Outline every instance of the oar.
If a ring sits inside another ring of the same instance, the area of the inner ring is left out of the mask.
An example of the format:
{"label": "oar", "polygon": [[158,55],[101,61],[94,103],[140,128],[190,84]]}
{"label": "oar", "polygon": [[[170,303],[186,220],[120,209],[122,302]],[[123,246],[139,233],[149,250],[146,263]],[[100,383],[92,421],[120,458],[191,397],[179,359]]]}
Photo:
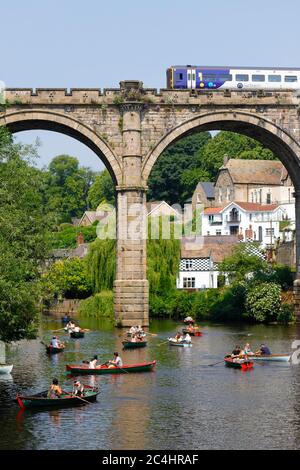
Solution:
{"label": "oar", "polygon": [[70,395],[74,397],[75,398],[77,398],[81,400],[86,403],[91,404],[92,404],[92,403],[84,399],[77,395],[74,395],[71,393],[63,391],[64,394]]}
{"label": "oar", "polygon": [[54,332],[52,333],[57,332],[64,330],[64,328],[60,328],[62,329],[52,330]]}
{"label": "oar", "polygon": [[165,341],[159,344],[158,346],[160,346],[164,344],[169,343],[169,339],[168,341]]}
{"label": "oar", "polygon": [[224,358],[222,361],[218,361],[218,362],[211,364],[206,365],[208,366],[213,366],[224,362]]}
{"label": "oar", "polygon": [[158,336],[157,335],[159,334],[148,333],[150,332],[147,333],[146,331],[146,335]]}

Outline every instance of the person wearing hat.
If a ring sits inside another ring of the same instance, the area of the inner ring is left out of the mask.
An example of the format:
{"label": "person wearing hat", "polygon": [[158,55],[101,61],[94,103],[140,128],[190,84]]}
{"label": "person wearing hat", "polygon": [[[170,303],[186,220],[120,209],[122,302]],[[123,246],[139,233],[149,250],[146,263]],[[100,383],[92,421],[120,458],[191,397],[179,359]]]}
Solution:
{"label": "person wearing hat", "polygon": [[91,369],[95,369],[97,365],[98,356],[96,355],[94,355],[93,360],[92,358],[89,362],[89,368]]}
{"label": "person wearing hat", "polygon": [[76,396],[83,396],[84,394],[84,386],[79,380],[75,380],[73,384],[72,394]]}

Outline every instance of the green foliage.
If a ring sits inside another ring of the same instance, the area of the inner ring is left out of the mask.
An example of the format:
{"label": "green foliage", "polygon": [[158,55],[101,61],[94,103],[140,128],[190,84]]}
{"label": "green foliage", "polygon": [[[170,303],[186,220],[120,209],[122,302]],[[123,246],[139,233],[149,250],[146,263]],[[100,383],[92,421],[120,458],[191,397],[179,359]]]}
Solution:
{"label": "green foliage", "polygon": [[51,302],[55,298],[64,298],[62,297],[73,299],[73,298],[82,299],[88,297],[92,292],[92,286],[88,275],[86,259],[73,258],[73,259],[55,262],[50,268],[47,273],[44,274],[42,280],[44,303]]}
{"label": "green foliage", "polygon": [[80,227],[74,226],[70,224],[61,224],[59,227],[59,231],[55,232],[51,232],[49,242],[52,249],[74,248],[76,247],[77,239],[78,234],[83,234],[85,244],[94,241],[97,237],[96,231],[98,226],[94,225],[84,227]]}
{"label": "green foliage", "polygon": [[281,307],[279,311],[276,319],[279,323],[284,324],[294,323],[296,320],[296,318],[294,310],[291,304],[286,303],[282,303]]}
{"label": "green foliage", "polygon": [[243,135],[226,131],[220,131],[214,138],[209,141],[203,150],[202,157],[201,167],[208,171],[212,181],[214,180],[220,167],[223,165],[223,160],[225,153],[229,158],[252,159],[266,159],[271,160],[276,158],[270,150],[263,147],[258,141]]}
{"label": "green foliage", "polygon": [[73,217],[81,217],[83,213],[88,207],[88,192],[95,178],[95,174],[88,168],[80,168],[77,158],[66,155],[59,155],[53,159],[49,165],[49,171],[44,173],[44,183],[43,196],[45,203],[45,211],[53,223],[70,222]]}
{"label": "green foliage", "polygon": [[79,307],[79,313],[84,317],[103,318],[107,318],[114,319],[114,315],[113,292],[111,291],[103,291],[96,294],[86,299],[81,301]]}
{"label": "green foliage", "polygon": [[106,202],[113,205],[115,204],[115,187],[112,179],[108,171],[104,170],[96,177],[94,182],[91,186],[88,193],[88,200],[90,207],[94,210],[96,210],[99,204],[103,202]]}
{"label": "green foliage", "polygon": [[33,337],[37,327],[37,311],[36,306],[39,299],[39,291],[36,283],[39,276],[39,263],[46,256],[47,242],[46,231],[47,225],[42,208],[40,171],[30,165],[36,157],[36,148],[13,143],[11,136],[5,129],[1,128],[0,133],[0,279],[0,339],[8,342]]}
{"label": "green foliage", "polygon": [[281,305],[281,289],[278,284],[269,282],[261,283],[255,285],[248,290],[246,296],[246,315],[251,319],[253,319],[258,322],[268,322],[276,320],[276,314],[280,311]]}
{"label": "green foliage", "polygon": [[254,246],[253,243],[241,243],[234,248],[232,254],[227,257],[220,263],[218,267],[220,272],[225,274],[227,273],[231,282],[237,282],[242,281],[249,277],[249,275],[259,275],[259,273],[264,273],[268,272],[269,268],[267,262],[251,252],[251,248]]}
{"label": "green foliage", "polygon": [[87,258],[88,274],[92,287],[93,293],[98,293],[105,290],[112,290],[116,271],[116,241],[109,239],[98,239],[91,244]]}
{"label": "green foliage", "polygon": [[[205,145],[212,138],[208,132],[204,132],[194,135],[185,137],[176,142],[166,149],[155,164],[148,180],[149,190],[148,196],[149,200],[164,200],[170,204],[179,203],[184,204],[185,200],[191,196],[194,189],[190,181],[196,179],[186,171],[197,168],[197,162]],[[189,180],[189,188],[185,186]]]}

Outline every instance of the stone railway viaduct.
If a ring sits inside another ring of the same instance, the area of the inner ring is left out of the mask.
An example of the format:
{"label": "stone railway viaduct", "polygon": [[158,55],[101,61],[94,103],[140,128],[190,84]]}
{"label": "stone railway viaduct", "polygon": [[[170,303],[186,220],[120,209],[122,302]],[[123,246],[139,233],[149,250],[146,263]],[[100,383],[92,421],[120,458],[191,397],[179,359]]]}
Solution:
{"label": "stone railway viaduct", "polygon": [[[105,164],[115,182],[117,194],[117,272],[114,287],[116,319],[124,326],[140,323],[147,327],[149,322],[148,313],[148,283],[146,275],[146,241],[142,231],[146,221],[146,211],[135,209],[146,205],[147,181],[152,168],[164,149],[176,140],[190,133],[208,130],[229,130],[255,138],[275,153],[286,167],[295,187],[296,206],[297,278],[294,287],[296,311],[300,313],[300,91],[234,91],[222,90],[206,91],[145,89],[140,81],[122,81],[119,89],[70,89],[6,89],[5,102],[0,107],[0,125],[7,126],[13,133],[25,130],[40,129],[55,131],[71,136],[85,144],[95,152]],[[136,235],[132,238],[125,221],[136,220]]]}

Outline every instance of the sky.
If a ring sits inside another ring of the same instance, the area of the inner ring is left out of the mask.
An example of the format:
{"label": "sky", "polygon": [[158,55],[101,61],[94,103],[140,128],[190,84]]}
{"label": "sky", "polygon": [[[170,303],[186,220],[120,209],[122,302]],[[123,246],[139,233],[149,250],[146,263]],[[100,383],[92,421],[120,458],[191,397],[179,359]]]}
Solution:
{"label": "sky", "polygon": [[[181,64],[273,67],[280,66],[300,67],[300,30],[299,26],[300,2],[296,0],[252,0],[248,2],[240,0],[189,1],[175,0],[109,0],[25,0],[0,1],[0,41],[1,46],[0,77],[7,87],[111,88],[118,87],[121,80],[132,79],[143,81],[146,88],[165,88],[165,71],[171,65]],[[104,168],[96,155],[82,144],[66,136],[51,132],[39,131],[29,131],[16,134],[18,141],[33,143],[38,136],[41,143],[39,166],[47,165],[54,156],[64,153],[76,156],[82,165],[92,167],[95,171]]]}

